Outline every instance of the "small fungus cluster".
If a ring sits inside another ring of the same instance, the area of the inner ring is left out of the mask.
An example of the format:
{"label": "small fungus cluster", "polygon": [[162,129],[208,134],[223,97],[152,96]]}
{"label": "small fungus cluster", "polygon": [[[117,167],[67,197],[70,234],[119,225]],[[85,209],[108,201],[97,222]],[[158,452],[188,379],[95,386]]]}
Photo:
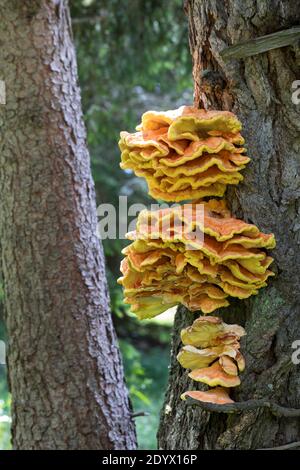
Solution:
{"label": "small fungus cluster", "polygon": [[[123,286],[125,302],[131,305],[131,309],[140,319],[151,318],[178,304],[183,304],[190,310],[208,314],[221,307],[228,307],[230,297],[244,299],[257,294],[259,289],[265,286],[268,277],[275,274],[268,269],[273,260],[265,251],[275,247],[274,235],[261,233],[256,226],[232,217],[224,201],[215,199],[202,200],[212,196],[223,196],[227,186],[237,184],[244,178],[240,172],[250,160],[245,154],[244,140],[240,133],[241,125],[235,115],[226,111],[207,111],[185,106],[176,110],[161,112],[148,111],[144,114],[136,133],[120,132],[121,168],[132,170],[147,181],[150,195],[159,200],[179,202],[186,201],[184,205],[153,211],[144,210],[139,214],[136,229],[126,236],[133,242],[122,251],[125,256],[121,264],[122,277],[117,281]],[[180,398],[190,397],[201,401],[219,404],[232,403],[227,390],[240,384],[239,372],[244,370],[245,362],[240,350],[240,338],[246,334],[242,326],[225,324],[220,318],[211,316],[200,316],[192,325],[181,332],[183,347],[176,358],[183,367],[190,370],[189,377],[195,381],[204,383],[212,388],[207,391],[186,391]]]}
{"label": "small fungus cluster", "polygon": [[142,117],[142,123],[137,127],[138,131],[134,133],[122,132],[119,144],[121,152],[121,168],[133,170],[137,176],[145,178],[148,184],[150,194],[153,198],[176,202],[185,200],[202,198],[208,196],[223,196],[228,184],[238,184],[243,178],[240,172],[250,160],[244,153],[244,140],[240,133],[241,125],[237,118],[231,112],[223,111],[209,111],[183,106],[177,110],[162,112],[147,111]]}
{"label": "small fungus cluster", "polygon": [[[229,397],[227,390],[232,387],[240,386],[240,379],[238,374],[244,370],[245,366],[245,361],[240,351],[240,338],[246,334],[244,329],[238,325],[229,325],[223,322],[220,318],[212,316],[203,316],[196,319],[190,327],[186,328],[181,331],[181,340],[184,345],[178,354],[177,358],[182,367],[192,371],[187,375],[195,381],[203,383],[211,387],[219,387],[214,389],[213,392],[219,394],[221,399],[228,403],[232,401]],[[202,401],[212,401],[212,389],[207,392],[200,391],[184,392],[181,399],[185,399],[187,395],[195,398],[200,397]]]}
{"label": "small fungus cluster", "polygon": [[156,211],[143,211],[139,214],[136,230],[127,235],[133,242],[122,251],[126,256],[122,263],[121,268],[123,277],[118,280],[124,287],[125,302],[131,304],[131,310],[141,319],[152,317],[175,305],[181,303],[192,311],[200,310],[204,314],[210,313],[219,308],[229,306],[228,297],[246,298],[257,293],[260,288],[266,286],[266,279],[273,274],[268,268],[273,259],[265,253],[264,248],[273,248],[275,244],[274,236],[261,233],[256,226],[231,217],[223,201],[211,200],[203,203],[205,216],[197,219],[197,204],[189,204]]}

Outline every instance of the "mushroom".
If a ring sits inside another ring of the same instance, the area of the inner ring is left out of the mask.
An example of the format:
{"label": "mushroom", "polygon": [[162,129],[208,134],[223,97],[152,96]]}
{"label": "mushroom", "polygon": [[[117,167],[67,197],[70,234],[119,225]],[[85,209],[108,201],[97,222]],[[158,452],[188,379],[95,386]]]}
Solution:
{"label": "mushroom", "polygon": [[173,139],[178,140],[182,138],[182,132],[188,132],[194,135],[193,139],[197,140],[197,133],[195,133],[195,129],[201,132],[205,131],[211,133],[211,135],[221,135],[221,133],[238,133],[241,129],[241,124],[233,113],[225,111],[198,109],[190,106],[182,106],[175,110],[171,110],[164,112],[149,111],[143,114],[141,124],[137,126],[137,130],[152,130],[159,129],[163,127],[170,126]]}
{"label": "mushroom", "polygon": [[[237,376],[238,374],[238,369],[235,363],[231,357],[224,355],[219,358],[219,364],[220,366],[226,374],[228,374],[232,376]],[[236,357],[235,358],[237,361],[238,362],[237,358],[238,354],[241,355],[241,353],[237,353]]]}
{"label": "mushroom", "polygon": [[195,381],[205,383],[211,387],[220,386],[228,388],[235,387],[240,385],[240,379],[238,375],[238,371],[243,371],[245,367],[245,361],[239,350],[240,346],[239,339],[246,334],[245,330],[241,326],[234,324],[232,325],[224,323],[220,318],[212,316],[203,316],[196,319],[191,326],[186,328],[181,331],[181,338],[184,345],[178,354],[177,359],[183,368],[190,369],[188,377]]}
{"label": "mushroom", "polygon": [[212,387],[217,386],[230,387],[234,387],[240,385],[240,378],[236,375],[229,374],[225,372],[218,360],[211,365],[212,366],[196,369],[189,373],[188,376],[195,381],[204,383]]}
{"label": "mushroom", "polygon": [[191,345],[197,347],[205,348],[211,346],[217,346],[221,344],[227,344],[236,343],[240,338],[246,334],[245,330],[240,325],[230,325],[223,322],[221,318],[213,316],[201,316],[195,320],[192,325],[186,328],[181,331],[181,340],[184,345]]}
{"label": "mushroom", "polygon": [[223,404],[234,403],[234,401],[230,398],[228,394],[228,390],[227,390],[222,387],[217,387],[211,389],[207,391],[186,391],[181,395],[181,399],[184,400],[188,397],[204,402],[207,402],[217,404]]}
{"label": "mushroom", "polygon": [[121,266],[122,276],[118,282],[124,286],[125,302],[131,304],[131,310],[141,319],[157,315],[169,308],[180,303],[192,311],[199,310],[203,313],[208,314],[221,307],[229,306],[229,296],[242,299],[258,293],[259,289],[265,286],[268,278],[275,274],[268,268],[273,259],[267,255],[265,249],[275,247],[274,235],[261,233],[256,226],[231,217],[224,201],[213,200],[201,202],[203,209],[203,218],[199,217],[199,207],[197,203],[154,211],[143,210],[138,217],[136,230],[127,235],[133,242],[122,251],[126,257]]}
{"label": "mushroom", "polygon": [[218,358],[224,355],[234,358],[236,357],[239,346],[238,342],[227,345],[223,344],[209,348],[199,349],[193,346],[189,345],[184,346],[177,355],[177,359],[182,367],[193,370],[207,367]]}
{"label": "mushroom", "polygon": [[223,196],[226,189],[227,184],[237,184],[244,179],[240,172],[250,160],[244,153],[244,140],[240,133],[241,125],[237,118],[231,113],[226,111],[213,111],[199,110],[192,107],[184,106],[176,110],[161,112],[149,111],[142,116],[142,122],[136,133],[121,132],[119,144],[121,152],[121,168],[133,170],[137,176],[145,178],[148,184],[150,195],[155,198],[170,201],[193,200],[208,196]]}
{"label": "mushroom", "polygon": [[[126,235],[133,242],[122,251],[125,257],[121,264],[122,277],[118,281],[124,288],[124,301],[131,305],[131,310],[141,319],[150,318],[180,303],[192,311],[199,310],[206,314],[229,305],[228,297],[247,298],[266,285],[268,278],[275,274],[268,268],[273,260],[264,250],[275,248],[274,234],[264,234],[254,225],[232,217],[223,200],[212,199],[203,203],[202,198],[210,196],[223,196],[227,185],[236,185],[244,179],[241,173],[250,160],[245,154],[244,140],[240,133],[241,124],[234,114],[227,111],[206,111],[183,105],[180,109],[163,112],[148,111],[142,117],[142,121],[135,133],[121,132],[119,144],[121,152],[121,168],[132,170],[147,181],[150,196],[167,201],[192,201],[192,204],[155,211],[143,211],[139,214],[136,229]],[[181,398],[191,397],[197,400],[219,404],[232,403],[226,389],[240,385],[238,373],[245,369],[245,359],[239,350],[241,337],[245,335],[245,331],[240,325],[228,325],[219,318],[211,316],[197,318],[192,325],[181,331],[181,338],[184,345],[176,358],[184,368],[191,370],[188,377],[216,388],[206,391],[188,391],[182,394]],[[197,211],[199,202],[203,209],[203,218]]]}

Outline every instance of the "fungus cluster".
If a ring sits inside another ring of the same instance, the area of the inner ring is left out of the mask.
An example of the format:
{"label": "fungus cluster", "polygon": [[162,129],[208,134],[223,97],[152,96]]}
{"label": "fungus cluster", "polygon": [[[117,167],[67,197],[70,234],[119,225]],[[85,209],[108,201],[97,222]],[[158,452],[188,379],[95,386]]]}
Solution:
{"label": "fungus cluster", "polygon": [[154,198],[169,201],[179,201],[202,198],[208,196],[223,196],[228,184],[237,185],[243,178],[240,172],[250,160],[244,153],[244,140],[240,133],[241,125],[237,118],[229,111],[208,111],[182,105],[180,109],[164,112],[146,112],[142,117],[142,122],[137,128],[137,133],[121,132],[121,138],[119,142],[121,153],[121,168],[133,170],[137,176],[144,177],[148,183],[149,193]]}
{"label": "fungus cluster", "polygon": [[192,391],[184,392],[180,398],[184,399],[188,396],[203,401],[210,401],[216,403],[220,403],[220,399],[225,403],[233,402],[228,395],[227,389],[240,385],[240,379],[238,374],[244,370],[245,366],[245,361],[240,351],[240,338],[246,334],[244,329],[238,325],[229,325],[223,322],[220,318],[212,316],[202,316],[195,320],[191,326],[181,331],[181,339],[184,346],[180,351],[177,358],[182,367],[192,370],[188,375],[192,380],[203,383],[211,387],[217,387],[207,391]]}
{"label": "fungus cluster", "polygon": [[[221,307],[228,307],[228,297],[243,299],[258,293],[259,289],[265,286],[268,277],[275,274],[268,269],[273,260],[265,251],[275,247],[274,234],[264,234],[254,225],[232,217],[223,200],[212,199],[204,202],[203,197],[223,196],[228,184],[238,184],[243,178],[240,172],[249,161],[243,148],[244,140],[240,133],[241,125],[233,113],[225,111],[207,111],[184,106],[176,110],[161,112],[148,111],[144,114],[136,133],[121,132],[119,144],[121,152],[121,168],[132,170],[147,181],[150,195],[157,199],[168,201],[192,201],[192,203],[156,211],[143,211],[139,214],[136,230],[127,234],[132,243],[122,251],[125,256],[121,264],[122,277],[117,281],[124,287],[124,301],[131,305],[131,309],[140,319],[151,318],[180,303],[190,310],[208,314]],[[192,325],[181,332],[183,347],[176,358],[183,367],[190,370],[189,377],[195,381],[204,383],[212,388],[207,391],[186,391],[180,398],[190,397],[201,401],[219,404],[232,403],[227,390],[240,384],[239,372],[244,370],[245,362],[240,350],[240,338],[245,335],[245,330],[239,325],[228,325],[219,318],[210,316],[201,316]]]}
{"label": "fungus cluster", "polygon": [[131,304],[131,310],[141,319],[152,317],[175,305],[181,303],[192,311],[200,310],[204,314],[210,313],[219,308],[229,306],[228,296],[243,299],[258,293],[259,289],[265,286],[268,277],[274,275],[268,268],[273,259],[264,252],[266,248],[273,248],[275,244],[274,235],[261,233],[256,226],[231,217],[223,201],[211,200],[203,203],[204,216],[197,218],[197,204],[190,204],[154,211],[143,211],[139,214],[136,230],[127,235],[133,242],[122,251],[126,256],[121,265],[122,276],[118,282],[124,286],[125,302]]}

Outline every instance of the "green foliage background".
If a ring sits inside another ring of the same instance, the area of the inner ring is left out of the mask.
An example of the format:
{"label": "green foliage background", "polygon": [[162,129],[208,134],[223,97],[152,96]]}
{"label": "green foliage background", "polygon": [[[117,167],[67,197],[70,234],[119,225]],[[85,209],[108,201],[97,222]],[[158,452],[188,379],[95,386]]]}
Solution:
{"label": "green foliage background", "polygon": [[[76,46],[83,106],[98,204],[111,203],[118,209],[118,195],[128,195],[128,205],[137,202],[149,203],[154,202],[148,195],[145,183],[129,172],[121,171],[119,167],[120,156],[117,144],[120,130],[133,131],[140,120],[141,114],[148,109],[170,109],[192,102],[192,84],[191,63],[188,45],[187,23],[183,11],[182,0],[72,0],[71,5],[74,38]],[[118,240],[103,240],[113,315],[124,360],[127,382],[135,411],[146,411],[151,414],[136,419],[140,448],[150,449],[156,447],[156,432],[168,371],[170,335],[170,322],[154,321],[138,323],[122,302],[122,291],[115,281],[119,275],[120,252],[126,241]],[[9,448],[9,402],[4,367],[0,365],[0,449]],[[3,322],[0,331],[0,340],[5,336]]]}

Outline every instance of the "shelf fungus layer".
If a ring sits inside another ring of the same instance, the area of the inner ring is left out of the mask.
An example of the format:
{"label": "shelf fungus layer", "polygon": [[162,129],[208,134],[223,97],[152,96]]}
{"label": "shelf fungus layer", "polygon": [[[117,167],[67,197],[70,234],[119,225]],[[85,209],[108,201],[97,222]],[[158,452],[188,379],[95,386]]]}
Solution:
{"label": "shelf fungus layer", "polygon": [[153,317],[178,304],[183,304],[190,310],[208,314],[221,307],[227,307],[231,296],[242,299],[255,295],[267,283],[267,279],[275,274],[269,269],[272,259],[265,250],[274,248],[275,240],[273,234],[264,234],[254,225],[232,217],[224,202],[219,200],[182,205],[157,211],[143,211],[139,214],[135,231],[131,232],[126,236],[133,242],[123,250],[125,257],[121,264],[122,277],[117,281],[123,286],[125,302],[131,305],[131,311],[141,319]]}
{"label": "shelf fungus layer", "polygon": [[245,361],[240,351],[240,338],[246,334],[245,330],[239,325],[230,325],[223,322],[221,318],[212,316],[202,316],[195,320],[192,325],[181,331],[181,339],[184,345],[178,354],[177,359],[181,366],[189,370],[188,376],[194,381],[203,383],[213,388],[207,391],[188,391],[182,394],[181,398],[184,399],[188,396],[201,401],[207,401],[218,404],[231,403],[232,401],[229,397],[229,388],[235,387],[240,385],[239,373],[243,371],[245,367]]}
{"label": "shelf fungus layer", "polygon": [[244,179],[241,172],[250,160],[245,154],[244,140],[240,133],[241,124],[233,113],[226,111],[214,111],[200,110],[187,106],[183,106],[176,110],[162,112],[148,111],[142,117],[142,121],[135,133],[121,132],[119,144],[121,152],[121,168],[134,171],[137,176],[145,178],[148,184],[149,194],[156,199],[175,202],[193,200],[209,196],[223,196],[228,184],[235,185]]}

